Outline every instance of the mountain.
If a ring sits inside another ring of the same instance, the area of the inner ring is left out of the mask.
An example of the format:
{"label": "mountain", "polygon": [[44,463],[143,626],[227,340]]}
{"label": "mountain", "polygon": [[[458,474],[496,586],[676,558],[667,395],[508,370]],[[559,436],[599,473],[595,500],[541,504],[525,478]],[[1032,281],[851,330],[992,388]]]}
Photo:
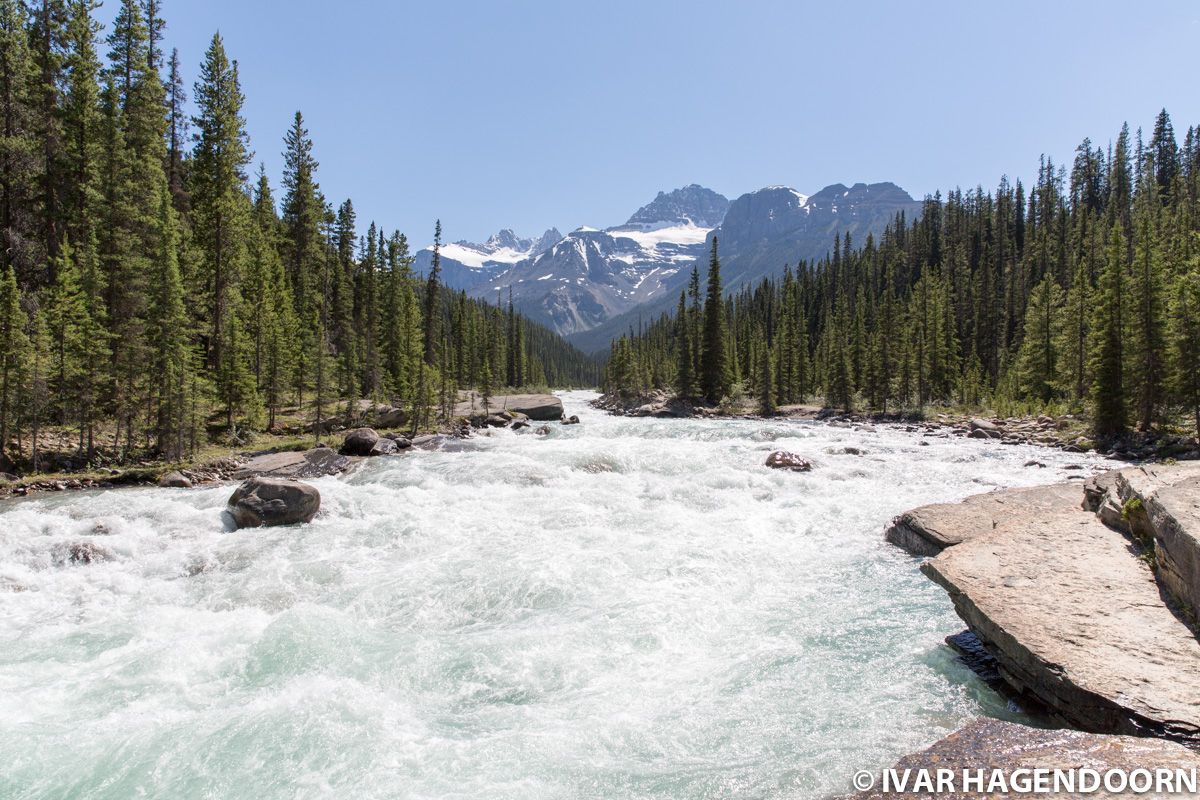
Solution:
{"label": "mountain", "polygon": [[696,184],[691,185],[666,193],[660,191],[654,200],[633,214],[622,228],[649,228],[666,225],[689,225],[711,229],[721,224],[730,204],[726,197]]}
{"label": "mountain", "polygon": [[[768,187],[742,195],[731,203],[721,224],[707,235],[696,261],[703,277],[712,236],[719,236],[723,283],[728,292],[781,272],[785,264],[795,265],[799,260],[817,261],[829,253],[834,237],[850,233],[853,244],[860,244],[869,233],[878,237],[899,212],[910,218],[920,214],[922,203],[891,182],[830,185],[810,197],[786,186]],[[647,297],[643,303],[586,330],[567,331],[569,340],[587,353],[606,349],[611,340],[644,322],[649,323],[673,308],[690,272],[691,264],[681,264],[679,269],[662,281],[655,295]]]}
{"label": "mountain", "polygon": [[[535,239],[518,237],[511,229],[504,229],[493,235],[483,244],[460,241],[443,245],[440,254],[441,277],[444,284],[456,290],[470,290],[487,281],[491,275],[501,271],[516,263],[546,251],[563,237],[554,227]],[[432,246],[420,250],[415,257],[414,268],[417,274],[427,275],[432,262]]]}
{"label": "mountain", "polygon": [[920,214],[923,205],[894,183],[883,182],[873,184],[857,183],[850,187],[835,183],[808,197],[788,187],[769,187],[743,195],[732,203],[721,226],[712,233],[720,238],[723,283],[730,291],[782,271],[784,263],[794,265],[800,260],[817,261],[829,252],[835,236],[850,234],[852,244],[860,245],[869,233],[878,238],[900,212],[910,219]]}
{"label": "mountain", "polygon": [[730,202],[718,193],[694,184],[668,193],[660,192],[655,199],[635,212],[626,223],[603,230],[582,227],[568,234],[546,251],[517,263],[500,272],[489,272],[487,282],[478,285],[469,293],[485,298],[511,290],[514,303],[527,315],[563,334],[584,332],[640,304],[661,295],[665,286],[702,254],[706,238],[723,217]]}
{"label": "mountain", "polygon": [[[503,230],[482,244],[459,242],[442,247],[443,280],[449,286],[490,301],[511,291],[514,303],[525,315],[565,336],[587,353],[605,349],[614,337],[673,308],[695,265],[704,273],[713,235],[719,237],[724,285],[730,291],[781,272],[785,264],[819,260],[829,252],[835,237],[849,233],[853,244],[860,244],[869,233],[878,237],[900,212],[911,218],[919,214],[923,205],[894,183],[833,184],[810,196],[789,187],[775,185],[744,194],[732,201],[696,183],[670,192],[660,192],[622,224],[602,230],[584,226],[564,236],[552,229],[537,240],[519,238],[510,230]],[[431,253],[428,247],[417,254],[416,269],[420,274],[428,271]]]}

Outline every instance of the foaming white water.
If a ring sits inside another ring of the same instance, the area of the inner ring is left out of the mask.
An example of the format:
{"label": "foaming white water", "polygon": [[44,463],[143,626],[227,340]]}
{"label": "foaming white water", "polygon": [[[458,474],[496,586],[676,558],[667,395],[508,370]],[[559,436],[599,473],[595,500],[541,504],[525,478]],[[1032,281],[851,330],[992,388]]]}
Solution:
{"label": "foaming white water", "polygon": [[[856,429],[811,423],[626,419],[605,416],[584,406],[589,393],[569,393],[565,402],[584,422],[541,436],[504,430],[432,452],[372,461],[353,476],[318,480],[324,508],[312,525],[227,533],[219,515],[231,488],[82,492],[0,506],[0,797],[443,798],[638,798],[811,797],[846,792],[855,769],[880,767],[981,713],[1004,713],[1003,703],[952,658],[941,638],[961,628],[944,593],[918,574],[915,561],[881,541],[885,522],[905,508],[1005,486],[1036,484],[1083,473],[1062,470],[1082,457],[962,439],[919,438],[895,429]],[[808,475],[763,468],[772,449],[793,449],[818,463]],[[112,556],[87,565],[70,561],[70,547],[86,540]],[[846,445],[863,448],[863,457],[835,452]],[[1048,469],[1022,467],[1034,457]]]}

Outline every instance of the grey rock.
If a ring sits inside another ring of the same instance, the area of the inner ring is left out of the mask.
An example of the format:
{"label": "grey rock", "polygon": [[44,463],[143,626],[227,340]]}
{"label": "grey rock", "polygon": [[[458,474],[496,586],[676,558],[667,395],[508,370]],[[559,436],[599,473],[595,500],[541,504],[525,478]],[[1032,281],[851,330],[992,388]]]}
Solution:
{"label": "grey rock", "polygon": [[540,394],[498,395],[491,398],[485,411],[482,399],[477,393],[460,393],[459,401],[454,408],[454,416],[472,419],[480,417],[486,418],[488,414],[497,415],[504,412],[519,413],[534,421],[550,421],[559,419],[563,414],[562,400],[554,395]]}
{"label": "grey rock", "polygon": [[316,488],[308,484],[268,477],[254,477],[247,480],[233,493],[228,502],[228,510],[238,528],[287,525],[310,522],[318,511],[320,506],[320,494]]}
{"label": "grey rock", "polygon": [[57,545],[54,550],[53,557],[55,562],[60,564],[85,565],[111,560],[113,556],[112,552],[106,548],[93,542],[87,541],[78,541]]}
{"label": "grey rock", "polygon": [[189,478],[178,471],[171,471],[159,478],[158,485],[165,488],[190,488],[194,485]]}
{"label": "grey rock", "polygon": [[371,456],[374,447],[381,437],[376,431],[370,428],[359,428],[348,432],[345,436],[342,446],[339,452],[343,455],[350,456]]}
{"label": "grey rock", "polygon": [[406,411],[400,408],[394,408],[390,407],[385,409],[381,409],[376,413],[375,424],[381,428],[397,428],[405,426],[409,421],[408,415]]}
{"label": "grey rock", "polygon": [[[979,718],[920,752],[902,758],[894,767],[897,772],[948,769],[956,776],[955,788],[962,789],[961,778],[965,770],[990,769],[1001,770],[1010,780],[1017,769],[1091,769],[1103,776],[1108,770],[1122,770],[1127,774],[1139,769],[1195,770],[1200,767],[1200,756],[1182,745],[1167,741],[1129,736],[1102,735],[1071,730],[1035,728],[988,718]],[[883,792],[878,782],[873,789],[853,795],[854,800],[883,800],[887,798],[929,798],[929,792]],[[937,792],[937,800],[974,800],[982,795],[975,791]],[[1100,791],[1085,796],[1098,798],[1135,797],[1133,793],[1109,793],[1102,785]],[[1080,794],[1037,793],[1038,798],[1075,798]]]}
{"label": "grey rock", "polygon": [[1052,511],[1066,504],[1079,507],[1080,487],[1064,484],[1049,486],[1000,490],[972,496],[959,503],[933,504],[908,511],[895,518],[885,534],[886,540],[916,556],[935,556],[945,549],[985,534],[1026,514]]}
{"label": "grey rock", "polygon": [[389,438],[381,437],[375,443],[371,449],[369,455],[373,457],[378,456],[393,455],[400,452],[396,442]]}
{"label": "grey rock", "polygon": [[232,477],[237,480],[241,480],[258,475],[280,478],[307,479],[342,473],[354,463],[356,459],[342,455],[327,447],[318,447],[307,451],[289,451],[274,453],[261,453],[252,457],[233,473]]}
{"label": "grey rock", "polygon": [[1200,643],[1164,602],[1149,566],[1132,551],[1128,540],[1079,507],[1078,486],[1072,486],[1074,496],[1057,508],[1011,508],[1009,516],[987,532],[966,539],[920,566],[924,573],[948,591],[957,612],[996,659],[1003,677],[1018,693],[1033,696],[1063,722],[1089,732],[1160,736],[1200,745]]}
{"label": "grey rock", "polygon": [[767,467],[775,469],[785,469],[800,472],[805,472],[810,471],[813,467],[812,463],[806,459],[794,453],[786,451],[775,451],[768,456],[765,463]]}

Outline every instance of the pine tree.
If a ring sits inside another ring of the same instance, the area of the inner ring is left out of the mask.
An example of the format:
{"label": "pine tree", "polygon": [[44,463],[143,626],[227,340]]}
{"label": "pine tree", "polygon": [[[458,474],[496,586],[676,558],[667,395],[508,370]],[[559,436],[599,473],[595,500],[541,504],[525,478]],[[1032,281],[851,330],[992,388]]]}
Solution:
{"label": "pine tree", "polygon": [[185,110],[188,99],[182,74],[178,50],[173,48],[169,61],[167,84],[168,138],[167,172],[169,184],[176,210],[181,213],[187,213],[190,208],[190,196],[185,184],[185,143],[188,138],[188,119]]}
{"label": "pine tree", "polygon": [[9,265],[0,276],[0,462],[5,461],[10,434],[14,426],[18,398],[21,396],[23,379],[29,353],[30,342],[26,333],[26,316],[20,302],[20,294],[14,269]]}
{"label": "pine tree", "polygon": [[229,61],[218,33],[210,43],[194,91],[198,114],[191,120],[196,129],[192,184],[193,216],[196,242],[203,254],[205,308],[207,323],[207,361],[211,369],[229,371],[226,359],[231,358],[229,338],[234,324],[230,306],[245,267],[248,212],[245,190],[245,169],[248,163],[247,138],[241,114],[243,97],[238,83],[236,65]]}
{"label": "pine tree", "polygon": [[441,338],[440,287],[440,254],[442,227],[439,219],[436,223],[430,271],[427,277],[424,296],[423,314],[424,326],[424,363],[435,367],[438,363],[438,344]]}
{"label": "pine tree", "polygon": [[1051,401],[1060,382],[1058,370],[1059,362],[1058,342],[1061,338],[1061,317],[1062,291],[1053,276],[1048,274],[1033,290],[1026,316],[1024,339],[1019,358],[1022,389],[1025,393],[1038,399],[1045,405]]}
{"label": "pine tree", "polygon": [[1128,329],[1130,368],[1127,378],[1132,387],[1140,430],[1148,431],[1156,420],[1161,406],[1165,374],[1163,271],[1158,246],[1158,232],[1152,221],[1157,205],[1153,191],[1147,190],[1145,198],[1139,197],[1135,223],[1137,231],[1132,279],[1129,283]]}
{"label": "pine tree", "polygon": [[1093,427],[1097,435],[1105,437],[1118,435],[1126,431],[1127,419],[1123,360],[1125,259],[1126,247],[1119,220],[1113,226],[1109,238],[1106,263],[1100,278],[1092,326],[1093,337],[1091,363],[1093,378],[1091,392]]}
{"label": "pine tree", "polygon": [[708,402],[715,405],[729,394],[733,381],[729,366],[727,325],[725,319],[724,298],[721,283],[717,236],[713,238],[711,249],[706,296],[704,307],[704,321],[702,347],[701,376],[702,390]]}
{"label": "pine tree", "polygon": [[188,338],[188,320],[184,304],[184,288],[178,264],[174,208],[169,190],[164,182],[161,188],[160,212],[162,237],[159,256],[153,261],[156,271],[150,283],[151,291],[148,321],[148,338],[152,345],[150,368],[150,381],[155,402],[154,428],[157,451],[171,461],[182,460],[190,445],[188,433],[189,388],[192,384],[191,368],[192,364]]}
{"label": "pine tree", "polygon": [[775,387],[773,368],[773,356],[771,347],[765,340],[765,333],[760,340],[759,365],[757,379],[757,386],[759,398],[759,413],[765,417],[773,416],[776,410]]}
{"label": "pine tree", "polygon": [[1193,262],[1192,270],[1179,276],[1175,282],[1171,307],[1169,330],[1172,386],[1175,398],[1192,417],[1197,439],[1200,440],[1200,263]]}
{"label": "pine tree", "polygon": [[32,280],[40,257],[35,213],[36,186],[39,176],[39,142],[34,129],[35,117],[31,102],[35,74],[29,44],[24,4],[18,0],[0,0],[0,123],[4,124],[0,143],[0,269],[11,267],[26,281]]}

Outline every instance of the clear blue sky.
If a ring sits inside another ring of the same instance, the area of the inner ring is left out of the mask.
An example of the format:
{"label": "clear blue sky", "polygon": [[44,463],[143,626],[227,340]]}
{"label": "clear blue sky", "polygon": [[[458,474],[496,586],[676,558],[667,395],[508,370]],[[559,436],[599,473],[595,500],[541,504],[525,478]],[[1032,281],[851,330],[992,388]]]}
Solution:
{"label": "clear blue sky", "polygon": [[[339,0],[166,0],[167,48],[178,46],[191,85],[204,49],[217,28],[240,65],[252,146],[278,186],[282,137],[296,108],[304,111],[321,165],[319,181],[331,201],[353,198],[363,227],[373,218],[423,244],[431,240],[434,218],[442,218],[448,240],[481,239],[503,226],[531,236],[554,224],[561,229],[618,224],[656,193],[696,181],[731,197],[765,185],[787,184],[809,194],[832,182],[893,180],[917,197],[952,185],[992,187],[1001,175],[1033,176],[1041,152],[1065,162],[1084,135],[1108,143],[1124,120],[1149,128],[1158,109],[1168,107],[1179,133],[1200,120],[1196,54],[1200,35],[1200,4],[1193,2],[917,2],[654,2],[520,2]],[[103,20],[115,13],[115,0],[107,0]]]}

